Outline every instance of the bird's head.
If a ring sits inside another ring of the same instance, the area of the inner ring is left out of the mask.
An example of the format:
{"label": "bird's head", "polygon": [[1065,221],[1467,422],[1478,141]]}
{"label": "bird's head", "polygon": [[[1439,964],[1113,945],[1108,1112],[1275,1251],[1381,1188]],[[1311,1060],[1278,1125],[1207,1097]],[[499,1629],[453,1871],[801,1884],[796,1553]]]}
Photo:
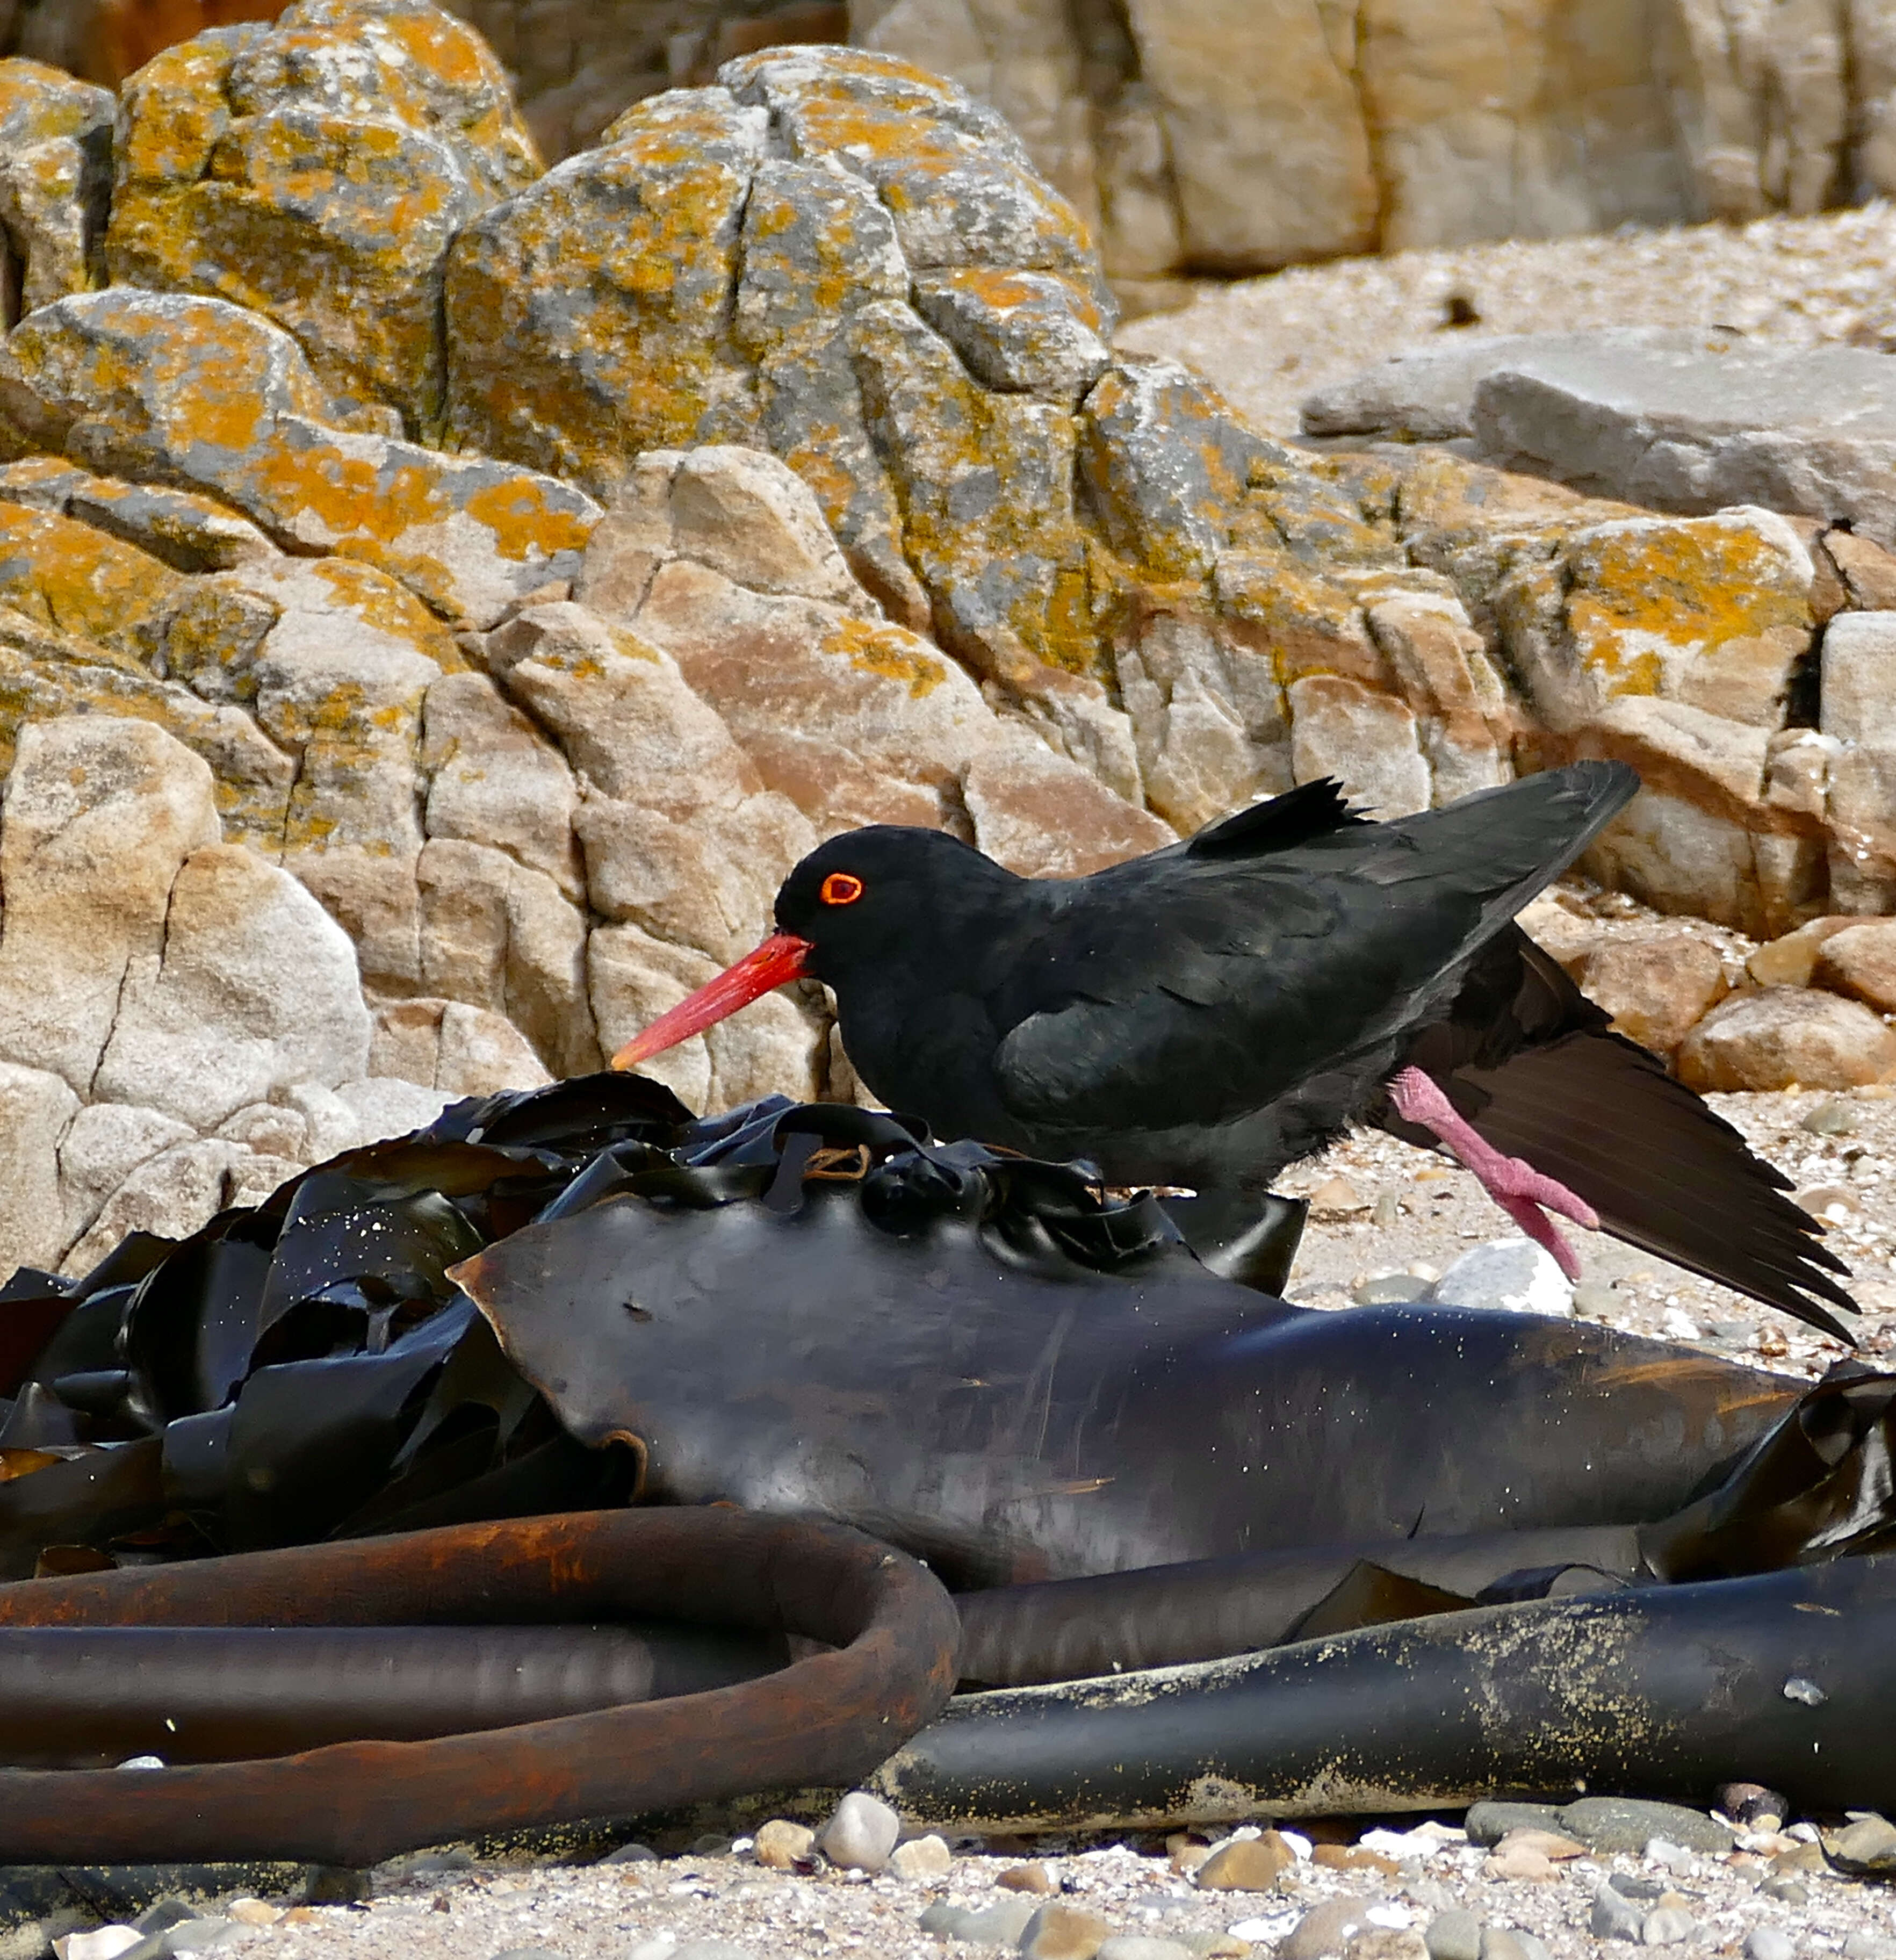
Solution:
{"label": "bird's head", "polygon": [[656,1020],[612,1057],[612,1067],[627,1070],[703,1031],[773,988],[807,976],[840,987],[847,978],[925,953],[959,909],[954,899],[967,885],[1010,876],[978,852],[943,832],[892,826],[873,826],[845,833],[823,844],[796,865],[778,890],[775,906],[775,931],[753,951]]}

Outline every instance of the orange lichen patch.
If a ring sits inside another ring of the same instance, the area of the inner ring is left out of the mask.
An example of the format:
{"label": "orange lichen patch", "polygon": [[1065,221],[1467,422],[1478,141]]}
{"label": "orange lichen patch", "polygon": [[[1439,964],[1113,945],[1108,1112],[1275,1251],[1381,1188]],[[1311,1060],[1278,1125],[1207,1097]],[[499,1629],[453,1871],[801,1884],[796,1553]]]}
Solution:
{"label": "orange lichen patch", "polygon": [[1814,627],[1805,575],[1780,544],[1742,520],[1717,517],[1659,522],[1646,520],[1603,527],[1577,538],[1567,552],[1567,625],[1579,657],[1611,695],[1660,692],[1672,658],[1684,654],[1716,659],[1721,648],[1746,651],[1764,635],[1806,637]]}
{"label": "orange lichen patch", "polygon": [[821,654],[841,656],[857,670],[901,682],[911,698],[923,699],[946,679],[946,664],[916,637],[896,627],[853,618],[838,620],[819,641],[816,651]]}
{"label": "orange lichen patch", "polygon": [[452,505],[441,493],[441,476],[425,452],[405,446],[395,457],[373,442],[345,449],[323,428],[288,430],[247,459],[238,479],[253,502],[279,528],[291,528],[310,542],[371,539],[387,544],[417,527],[441,523],[450,514]]}
{"label": "orange lichen patch", "polygon": [[[873,50],[831,46],[822,49],[821,72],[810,85],[812,91],[857,92],[856,84],[865,84],[878,96],[908,95],[915,99],[917,105],[934,108],[956,104],[959,94],[934,73],[899,56]],[[780,52],[768,49],[733,65],[729,84],[741,97],[748,84],[767,67],[778,68],[784,59]],[[803,94],[793,70],[787,78],[780,72],[773,77],[788,93]]]}
{"label": "orange lichen patch", "polygon": [[596,527],[597,518],[577,511],[555,509],[548,501],[545,480],[520,476],[496,482],[468,496],[463,507],[468,516],[488,529],[498,555],[518,563],[543,558],[562,550],[582,551]]}
{"label": "orange lichen patch", "polygon": [[[979,299],[997,313],[1004,316],[1025,308],[1042,309],[1048,305],[1048,275],[985,266],[953,268],[944,275],[954,287]],[[1105,332],[1104,315],[1091,294],[1071,281],[1062,280],[1058,283],[1067,311],[1095,332]]]}
{"label": "orange lichen patch", "polygon": [[726,318],[736,275],[739,224],[749,181],[748,151],[733,113],[707,107],[670,114],[593,155],[585,172],[546,179],[463,230],[450,256],[445,292],[450,337],[449,428],[458,443],[574,479],[596,495],[609,495],[639,451],[711,440],[754,440],[752,381],[729,342]]}
{"label": "orange lichen patch", "polygon": [[386,571],[340,555],[314,562],[308,570],[332,593],[336,606],[355,615],[368,627],[406,644],[447,672],[465,671],[466,664],[451,631],[395,578]]}
{"label": "orange lichen patch", "polygon": [[173,600],[185,581],[164,562],[84,523],[49,513],[0,501],[0,601],[52,628],[142,660],[153,620]]}
{"label": "orange lichen patch", "polygon": [[208,169],[212,149],[231,119],[224,90],[238,50],[227,40],[190,41],[160,53],[129,81],[122,98],[122,116],[117,154],[120,177],[118,199],[150,186],[192,182]]}

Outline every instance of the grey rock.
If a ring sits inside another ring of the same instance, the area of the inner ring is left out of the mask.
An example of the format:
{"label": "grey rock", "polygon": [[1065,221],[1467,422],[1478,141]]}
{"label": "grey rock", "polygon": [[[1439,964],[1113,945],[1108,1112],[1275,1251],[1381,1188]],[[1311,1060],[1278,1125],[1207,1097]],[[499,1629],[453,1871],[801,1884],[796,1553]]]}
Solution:
{"label": "grey rock", "polygon": [[1794,1908],[1802,1908],[1809,1904],[1810,1893],[1809,1885],[1803,1880],[1793,1876],[1772,1874],[1760,1880],[1758,1888],[1761,1894],[1780,1903]]}
{"label": "grey rock", "polygon": [[1690,1939],[1697,1930],[1697,1923],[1690,1914],[1678,1908],[1661,1907],[1646,1915],[1642,1924],[1640,1936],[1642,1943],[1649,1946],[1669,1946]]}
{"label": "grey rock", "polygon": [[596,1861],[602,1865],[614,1865],[657,1862],[658,1854],[649,1846],[635,1841],[619,1847]]}
{"label": "grey rock", "polygon": [[892,1808],[864,1791],[851,1791],[842,1799],[817,1837],[817,1847],[832,1863],[843,1868],[875,1872],[886,1868],[899,1836],[901,1820]]}
{"label": "grey rock", "polygon": [[1638,1853],[1656,1837],[1697,1852],[1723,1853],[1732,1848],[1735,1833],[1704,1812],[1665,1803],[1616,1797],[1583,1798],[1558,1810],[1556,1827],[1597,1851]]}
{"label": "grey rock", "polygon": [[1358,1282],[1351,1287],[1351,1298],[1357,1305],[1373,1305],[1419,1301],[1428,1298],[1430,1283],[1408,1273],[1374,1276]]}
{"label": "grey rock", "polygon": [[1837,1862],[1849,1868],[1879,1873],[1896,1870],[1896,1826],[1882,1816],[1873,1815],[1856,1818],[1831,1840],[1827,1849]]}
{"label": "grey rock", "polygon": [[1630,1873],[1614,1873],[1605,1881],[1611,1888],[1627,1899],[1654,1902],[1662,1898],[1670,1888],[1664,1883]]}
{"label": "grey rock", "polygon": [[1589,1922],[1589,1930],[1597,1938],[1637,1943],[1640,1938],[1645,1915],[1636,1904],[1611,1885],[1602,1885],[1595,1891]]}
{"label": "grey rock", "polygon": [[171,1926],[161,1936],[164,1950],[170,1955],[181,1955],[211,1951],[233,1943],[242,1930],[237,1923],[221,1917],[188,1917]]}
{"label": "grey rock", "polygon": [[1844,1960],[1888,1960],[1896,1949],[1890,1943],[1869,1933],[1859,1930],[1846,1936],[1841,1950]]}
{"label": "grey rock", "polygon": [[1521,1930],[1488,1926],[1481,1929],[1480,1960],[1551,1960],[1546,1946],[1535,1936]]}
{"label": "grey rock", "polygon": [[982,1909],[954,1906],[942,1901],[931,1906],[919,1917],[921,1930],[945,1937],[1010,1946],[1015,1944],[1038,1908],[1031,1898],[1004,1898]]}
{"label": "grey rock", "polygon": [[1796,1945],[1789,1935],[1778,1928],[1767,1927],[1754,1927],[1746,1936],[1743,1949],[1745,1960],[1795,1960]]}
{"label": "grey rock", "polygon": [[1495,1844],[1509,1831],[1522,1828],[1557,1831],[1562,1828],[1560,1809],[1557,1806],[1500,1801],[1483,1801],[1471,1806],[1465,1815],[1464,1828],[1471,1844],[1483,1846]]}
{"label": "grey rock", "polygon": [[1424,1935],[1431,1960],[1482,1960],[1482,1929],[1474,1913],[1459,1908],[1452,1908],[1438,1913],[1428,1925]]}
{"label": "grey rock", "polygon": [[1854,531],[1885,546],[1896,539],[1896,358],[1845,347],[1770,348],[1713,329],[1655,345],[1628,345],[1577,336],[1558,348],[1541,349],[1487,376],[1476,389],[1471,422],[1483,455],[1503,466],[1554,476],[1576,487],[1665,511],[1699,514],[1739,503],[1851,523]]}
{"label": "grey rock", "polygon": [[1573,1289],[1546,1250],[1519,1236],[1478,1245],[1456,1258],[1426,1293],[1431,1301],[1462,1306],[1570,1316],[1573,1312]]}
{"label": "grey rock", "polygon": [[1278,1960],[1323,1960],[1323,1956],[1341,1953],[1351,1936],[1371,1927],[1366,1914],[1372,1908],[1387,1901],[1373,1898],[1343,1898],[1325,1901],[1307,1911],[1277,1949]]}
{"label": "grey rock", "polygon": [[1357,435],[1398,441],[1423,442],[1468,438],[1474,434],[1474,406],[1478,389],[1490,376],[1540,358],[1556,361],[1571,351],[1584,354],[1597,345],[1672,345],[1693,352],[1703,336],[1688,330],[1627,327],[1576,335],[1452,335],[1400,351],[1375,365],[1315,392],[1300,404],[1302,432],[1315,437]]}

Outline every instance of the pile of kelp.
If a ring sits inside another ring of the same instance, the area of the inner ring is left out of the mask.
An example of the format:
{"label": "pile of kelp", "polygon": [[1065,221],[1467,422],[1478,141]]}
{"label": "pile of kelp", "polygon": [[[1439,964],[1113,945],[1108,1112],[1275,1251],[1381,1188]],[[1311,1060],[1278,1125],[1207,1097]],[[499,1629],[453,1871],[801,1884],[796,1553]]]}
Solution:
{"label": "pile of kelp", "polygon": [[[1882,1743],[1896,1659],[1896,1379],[1846,1363],[1816,1387],[1580,1322],[1412,1305],[1309,1312],[1223,1274],[1281,1269],[1284,1211],[1201,1261],[1188,1207],[1105,1192],[1091,1170],[934,1140],[907,1119],[775,1099],[705,1121],[641,1077],[610,1074],[455,1106],[426,1131],[338,1158],[178,1244],[134,1236],[77,1284],[22,1271],[0,1293],[0,1858],[285,1855],[355,1863],[467,1831],[616,1815],[867,1776],[915,1816],[1018,1825],[1406,1808],[1586,1787],[1693,1796],[1750,1777],[1818,1809],[1889,1803],[1896,1763]],[[148,1752],[168,1766],[132,1777],[109,1766]]]}

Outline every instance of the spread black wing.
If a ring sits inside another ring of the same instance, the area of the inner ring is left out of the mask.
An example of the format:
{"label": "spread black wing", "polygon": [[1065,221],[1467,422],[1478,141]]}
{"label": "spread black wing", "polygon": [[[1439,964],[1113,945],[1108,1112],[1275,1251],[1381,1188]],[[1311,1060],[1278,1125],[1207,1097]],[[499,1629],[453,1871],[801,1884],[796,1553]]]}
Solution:
{"label": "spread black wing", "polygon": [[[1496,1147],[1525,1160],[1586,1200],[1614,1235],[1853,1343],[1855,1337],[1821,1302],[1855,1312],[1854,1302],[1832,1276],[1848,1270],[1822,1242],[1820,1225],[1785,1195],[1789,1181],[1754,1153],[1741,1135],[1646,1051],[1610,1030],[1608,1016],[1584,997],[1552,957],[1513,928],[1475,963],[1448,1019],[1421,1035],[1407,1058],[1435,1077],[1475,1128]],[[1426,1134],[1385,1113],[1380,1125],[1414,1143],[1430,1142]]]}

